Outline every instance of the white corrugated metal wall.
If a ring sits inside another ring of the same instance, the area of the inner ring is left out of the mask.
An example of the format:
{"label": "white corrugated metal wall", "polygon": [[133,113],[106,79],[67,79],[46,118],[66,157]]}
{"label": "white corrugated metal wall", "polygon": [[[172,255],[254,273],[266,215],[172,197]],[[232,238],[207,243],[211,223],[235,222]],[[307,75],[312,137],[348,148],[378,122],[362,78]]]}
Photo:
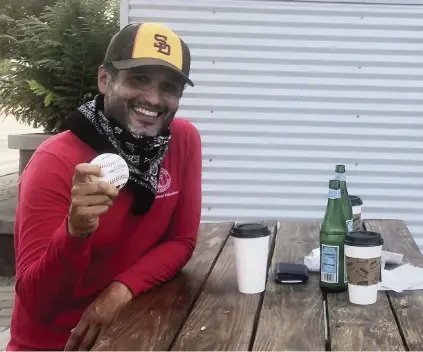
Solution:
{"label": "white corrugated metal wall", "polygon": [[122,2],[122,26],[128,22],[151,21],[163,23],[179,33],[192,49],[192,78],[196,86],[187,90],[181,102],[180,116],[188,117],[200,130],[204,144],[203,203],[203,221],[299,218],[321,219],[325,210],[328,181],[333,175],[334,164],[345,163],[350,194],[361,195],[365,203],[363,211],[366,218],[395,218],[405,220],[419,245],[423,245],[423,6],[410,5],[423,2],[397,0],[402,6],[393,5],[393,0],[355,1],[303,1],[248,1],[130,0]]}

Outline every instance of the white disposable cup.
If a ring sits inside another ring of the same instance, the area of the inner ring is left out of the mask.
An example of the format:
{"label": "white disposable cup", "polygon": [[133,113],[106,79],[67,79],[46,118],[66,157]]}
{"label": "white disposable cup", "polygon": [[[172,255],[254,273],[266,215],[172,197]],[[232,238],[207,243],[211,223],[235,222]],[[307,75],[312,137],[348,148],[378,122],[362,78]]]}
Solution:
{"label": "white disposable cup", "polygon": [[[270,233],[267,227],[264,228],[265,234],[257,230],[258,226],[263,227],[263,225],[254,223],[250,224],[244,224],[238,225],[238,234],[235,228],[232,233],[235,255],[235,261],[237,282],[239,293],[252,294],[263,292],[266,286],[267,269],[269,248],[269,243]],[[255,228],[255,230],[248,231],[248,226]]]}
{"label": "white disposable cup", "polygon": [[349,197],[352,205],[353,219],[353,231],[361,231],[363,230],[362,217],[362,205],[363,203],[360,197],[351,195]]}
{"label": "white disposable cup", "polygon": [[[380,276],[378,282],[374,283],[375,282],[370,283],[366,286],[362,285],[350,284],[350,277],[348,280],[348,289],[349,301],[354,304],[363,305],[368,305],[376,303],[377,299],[378,290],[380,281]],[[346,257],[361,259],[381,258],[382,250],[382,245],[370,246],[354,246],[345,244],[344,248]],[[348,262],[348,258],[346,258],[346,266]],[[380,275],[380,270],[378,274]],[[382,266],[382,260],[381,263]]]}

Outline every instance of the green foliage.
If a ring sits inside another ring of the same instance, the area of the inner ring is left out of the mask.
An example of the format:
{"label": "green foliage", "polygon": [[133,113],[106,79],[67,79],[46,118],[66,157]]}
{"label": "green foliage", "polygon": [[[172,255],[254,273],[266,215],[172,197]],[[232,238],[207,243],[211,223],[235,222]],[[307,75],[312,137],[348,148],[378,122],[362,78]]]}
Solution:
{"label": "green foliage", "polygon": [[111,38],[119,29],[119,0],[60,0],[52,7],[46,7],[39,17],[33,16],[16,21],[17,27],[14,37],[17,55],[6,64],[0,64],[0,112],[13,115],[20,121],[36,128],[43,127],[46,132],[57,132],[61,122],[81,104],[97,95],[97,72]]}
{"label": "green foliage", "polygon": [[17,48],[14,36],[16,33],[17,25],[16,21],[30,16],[34,16],[38,17],[42,12],[46,6],[51,6],[55,4],[57,0],[0,0],[0,7],[1,11],[0,18],[0,60],[4,60],[12,58],[16,58],[17,52],[16,53]]}

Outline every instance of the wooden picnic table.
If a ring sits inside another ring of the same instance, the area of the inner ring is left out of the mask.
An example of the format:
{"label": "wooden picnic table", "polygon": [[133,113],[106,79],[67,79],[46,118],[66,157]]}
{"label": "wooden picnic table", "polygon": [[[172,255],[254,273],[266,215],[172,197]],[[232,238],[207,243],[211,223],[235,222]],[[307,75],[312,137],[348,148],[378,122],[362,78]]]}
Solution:
{"label": "wooden picnic table", "polygon": [[[198,245],[192,258],[185,268],[173,280],[138,297],[122,310],[105,334],[99,337],[93,350],[323,350],[423,350],[423,290],[400,293],[379,290],[377,303],[369,306],[360,306],[349,303],[347,293],[322,295],[318,285],[318,273],[310,273],[307,284],[276,284],[273,280],[273,271],[276,261],[303,263],[304,256],[319,245],[319,221],[280,221],[278,230],[276,220],[268,223],[272,233],[267,286],[264,293],[250,295],[240,294],[237,289],[233,244],[229,235],[234,223],[201,224]],[[365,220],[365,229],[382,233],[384,240],[383,250],[404,253],[404,261],[423,267],[423,256],[403,222],[396,220]]]}

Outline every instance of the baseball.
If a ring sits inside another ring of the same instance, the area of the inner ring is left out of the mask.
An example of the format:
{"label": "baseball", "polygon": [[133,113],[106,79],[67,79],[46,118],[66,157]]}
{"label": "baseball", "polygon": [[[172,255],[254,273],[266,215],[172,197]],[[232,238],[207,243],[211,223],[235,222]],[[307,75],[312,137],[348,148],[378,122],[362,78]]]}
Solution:
{"label": "baseball", "polygon": [[109,153],[105,153],[98,156],[92,160],[90,164],[98,165],[102,170],[102,175],[100,178],[96,178],[96,180],[108,182],[114,185],[119,190],[124,187],[127,182],[129,178],[129,169],[127,164],[124,159],[120,156],[116,154]]}

